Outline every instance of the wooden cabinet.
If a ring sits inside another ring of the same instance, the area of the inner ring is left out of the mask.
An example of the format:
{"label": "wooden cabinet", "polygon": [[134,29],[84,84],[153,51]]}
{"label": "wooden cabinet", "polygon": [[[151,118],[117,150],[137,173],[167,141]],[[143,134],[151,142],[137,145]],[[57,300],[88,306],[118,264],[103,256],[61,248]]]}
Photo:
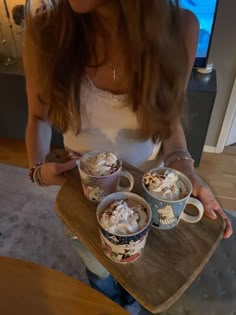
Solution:
{"label": "wooden cabinet", "polygon": [[194,70],[191,76],[188,87],[187,98],[187,116],[186,123],[184,123],[184,127],[189,151],[195,161],[195,166],[199,165],[201,158],[211,116],[215,100],[217,90],[216,75],[216,70],[209,74],[199,74]]}
{"label": "wooden cabinet", "polygon": [[[24,139],[25,135],[25,131],[27,123],[27,115],[28,115],[26,90],[25,83],[25,79],[23,74],[20,68],[14,69],[9,66],[4,69],[0,69],[0,89],[0,138],[5,138]],[[57,132],[53,130],[52,139],[52,144],[59,147],[63,146],[62,138]]]}

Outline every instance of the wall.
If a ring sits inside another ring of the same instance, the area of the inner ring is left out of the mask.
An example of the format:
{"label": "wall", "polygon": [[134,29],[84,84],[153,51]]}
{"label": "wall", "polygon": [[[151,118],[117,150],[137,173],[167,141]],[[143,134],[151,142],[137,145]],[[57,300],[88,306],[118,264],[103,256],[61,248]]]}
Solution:
{"label": "wall", "polygon": [[206,145],[212,146],[216,146],[227,107],[236,74],[236,4],[236,0],[220,0],[219,3],[214,34],[211,47],[209,59],[209,63],[213,62],[217,73],[217,83],[218,87],[217,94],[211,119],[206,140]]}

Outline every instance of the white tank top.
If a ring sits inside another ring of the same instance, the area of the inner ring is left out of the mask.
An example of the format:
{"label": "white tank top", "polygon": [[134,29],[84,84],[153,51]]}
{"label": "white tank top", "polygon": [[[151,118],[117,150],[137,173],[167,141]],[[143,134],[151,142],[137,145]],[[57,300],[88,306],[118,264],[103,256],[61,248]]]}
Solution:
{"label": "white tank top", "polygon": [[105,90],[97,88],[87,76],[82,79],[81,86],[80,100],[81,112],[81,132],[77,135],[69,128],[67,132],[63,135],[65,148],[82,153],[90,151],[109,151],[114,153],[124,161],[141,168],[146,169],[156,166],[160,163],[158,156],[161,142],[154,144],[151,139],[144,141],[139,138],[139,128],[136,114],[132,110],[127,104],[128,99],[126,94],[117,95]]}

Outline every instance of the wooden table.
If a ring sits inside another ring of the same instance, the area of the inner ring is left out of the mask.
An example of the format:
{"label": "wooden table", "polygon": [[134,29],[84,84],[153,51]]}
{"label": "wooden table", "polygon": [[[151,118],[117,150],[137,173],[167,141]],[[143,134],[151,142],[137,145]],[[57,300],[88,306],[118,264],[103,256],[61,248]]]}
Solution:
{"label": "wooden table", "polygon": [[48,268],[24,261],[7,257],[0,257],[0,314],[4,315],[86,315],[90,314],[97,315],[128,315],[128,312],[100,293],[79,281],[67,276],[60,272]]}
{"label": "wooden table", "polygon": [[[177,227],[167,231],[163,231],[151,228],[145,248],[141,258],[133,263],[125,265],[112,262],[104,255],[101,246],[95,212],[96,206],[92,204],[84,198],[77,169],[69,175],[65,184],[59,192],[56,201],[56,209],[58,214],[62,220],[74,233],[81,241],[111,273],[120,284],[141,304],[152,313],[162,312],[171,306],[185,291],[201,271],[214,252],[223,235],[224,223],[220,217],[213,221],[205,217],[199,222],[195,224],[191,224],[180,221]],[[142,171],[125,164],[125,168],[132,172],[135,178],[135,186],[133,191],[139,194],[141,193],[141,185]]]}

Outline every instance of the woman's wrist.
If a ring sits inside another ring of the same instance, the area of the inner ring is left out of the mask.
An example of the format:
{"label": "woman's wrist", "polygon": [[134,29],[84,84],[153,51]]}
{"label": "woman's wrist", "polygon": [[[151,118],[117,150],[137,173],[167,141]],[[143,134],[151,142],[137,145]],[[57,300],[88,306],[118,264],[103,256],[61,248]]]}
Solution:
{"label": "woman's wrist", "polygon": [[164,159],[165,166],[168,167],[175,169],[183,173],[190,178],[190,177],[194,177],[195,173],[194,165],[194,161],[191,156],[187,149],[179,149],[174,151],[165,158]]}
{"label": "woman's wrist", "polygon": [[195,170],[193,166],[193,163],[189,160],[178,160],[169,164],[168,167],[175,169],[185,174],[190,176],[191,175],[195,174]]}
{"label": "woman's wrist", "polygon": [[32,183],[35,183],[40,186],[46,186],[46,183],[45,185],[42,179],[41,172],[42,163],[39,163],[35,164],[31,169],[30,167],[29,173],[29,177]]}
{"label": "woman's wrist", "polygon": [[192,167],[190,168],[194,169],[194,161],[191,156],[187,149],[177,149],[164,157],[164,162],[166,167],[172,167],[173,164],[178,164],[182,165],[183,164],[187,166],[185,167]]}

